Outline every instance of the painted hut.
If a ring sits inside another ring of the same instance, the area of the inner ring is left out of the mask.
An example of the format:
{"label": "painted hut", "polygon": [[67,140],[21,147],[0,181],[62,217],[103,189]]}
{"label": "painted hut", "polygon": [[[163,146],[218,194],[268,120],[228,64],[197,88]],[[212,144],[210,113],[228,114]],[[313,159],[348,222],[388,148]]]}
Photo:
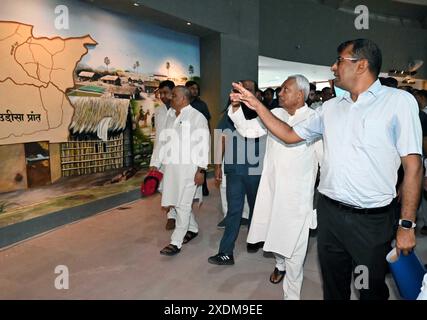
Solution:
{"label": "painted hut", "polygon": [[131,126],[130,103],[128,99],[99,98],[87,97],[69,97],[75,109],[74,115],[70,127],[70,137],[68,142],[61,145],[61,167],[63,176],[82,175],[106,171],[130,166],[132,159],[132,149],[131,145],[132,141]]}
{"label": "painted hut", "polygon": [[82,71],[78,74],[78,76],[80,81],[93,81],[94,79],[95,74],[94,72]]}
{"label": "painted hut", "polygon": [[111,75],[107,75],[100,78],[100,80],[104,83],[114,85],[120,86],[121,85],[121,81],[120,77]]}
{"label": "painted hut", "polygon": [[144,84],[145,92],[148,93],[154,93],[158,88],[160,84],[160,81],[156,81],[156,80],[154,81],[144,81],[143,86]]}
{"label": "painted hut", "polygon": [[111,89],[112,94],[115,98],[126,99],[139,99],[140,95],[140,91],[138,87],[130,86],[122,86],[120,87],[115,87]]}

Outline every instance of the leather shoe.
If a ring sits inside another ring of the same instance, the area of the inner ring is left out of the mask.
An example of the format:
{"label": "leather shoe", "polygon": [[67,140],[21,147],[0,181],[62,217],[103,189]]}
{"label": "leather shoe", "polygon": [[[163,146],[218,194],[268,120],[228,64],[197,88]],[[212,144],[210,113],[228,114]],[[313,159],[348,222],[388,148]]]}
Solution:
{"label": "leather shoe", "polygon": [[285,271],[281,271],[276,267],[270,276],[270,282],[274,284],[276,284],[280,283],[283,279],[284,277],[286,272]]}
{"label": "leather shoe", "polygon": [[184,237],[183,242],[183,244],[185,244],[192,240],[193,239],[198,236],[198,233],[190,231],[188,231]]}
{"label": "leather shoe", "polygon": [[253,243],[247,243],[247,252],[250,253],[254,253],[258,252],[258,250],[262,247],[264,243],[262,242],[258,242],[260,243],[251,244]]}

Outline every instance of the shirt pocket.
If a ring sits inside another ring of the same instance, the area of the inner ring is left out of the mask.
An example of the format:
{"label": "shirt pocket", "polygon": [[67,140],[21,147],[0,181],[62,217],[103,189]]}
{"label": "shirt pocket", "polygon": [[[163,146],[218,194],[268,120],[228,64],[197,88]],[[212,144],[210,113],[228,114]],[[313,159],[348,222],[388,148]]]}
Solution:
{"label": "shirt pocket", "polygon": [[375,119],[369,118],[362,121],[360,139],[359,139],[361,146],[368,148],[372,148],[390,151],[394,149],[387,121],[379,119]]}

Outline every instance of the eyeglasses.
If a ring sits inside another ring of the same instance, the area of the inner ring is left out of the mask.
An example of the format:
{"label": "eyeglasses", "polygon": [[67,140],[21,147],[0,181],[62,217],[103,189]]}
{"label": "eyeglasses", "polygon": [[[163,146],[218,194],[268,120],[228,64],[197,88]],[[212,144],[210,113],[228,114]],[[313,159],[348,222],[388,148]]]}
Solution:
{"label": "eyeglasses", "polygon": [[339,65],[342,61],[347,60],[355,62],[356,61],[360,60],[360,58],[352,57],[344,57],[338,56],[335,61],[334,64],[335,64]]}

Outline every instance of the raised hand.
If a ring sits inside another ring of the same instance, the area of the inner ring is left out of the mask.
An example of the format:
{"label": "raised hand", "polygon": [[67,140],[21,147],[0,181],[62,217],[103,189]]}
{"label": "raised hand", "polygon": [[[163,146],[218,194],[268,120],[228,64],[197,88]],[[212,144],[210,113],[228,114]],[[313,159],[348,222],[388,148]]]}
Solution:
{"label": "raised hand", "polygon": [[233,92],[230,95],[230,99],[234,107],[234,103],[238,103],[242,102],[248,107],[253,110],[257,111],[259,108],[263,107],[263,104],[257,99],[255,95],[250,92],[249,90],[245,89],[241,83],[232,83],[233,88]]}

